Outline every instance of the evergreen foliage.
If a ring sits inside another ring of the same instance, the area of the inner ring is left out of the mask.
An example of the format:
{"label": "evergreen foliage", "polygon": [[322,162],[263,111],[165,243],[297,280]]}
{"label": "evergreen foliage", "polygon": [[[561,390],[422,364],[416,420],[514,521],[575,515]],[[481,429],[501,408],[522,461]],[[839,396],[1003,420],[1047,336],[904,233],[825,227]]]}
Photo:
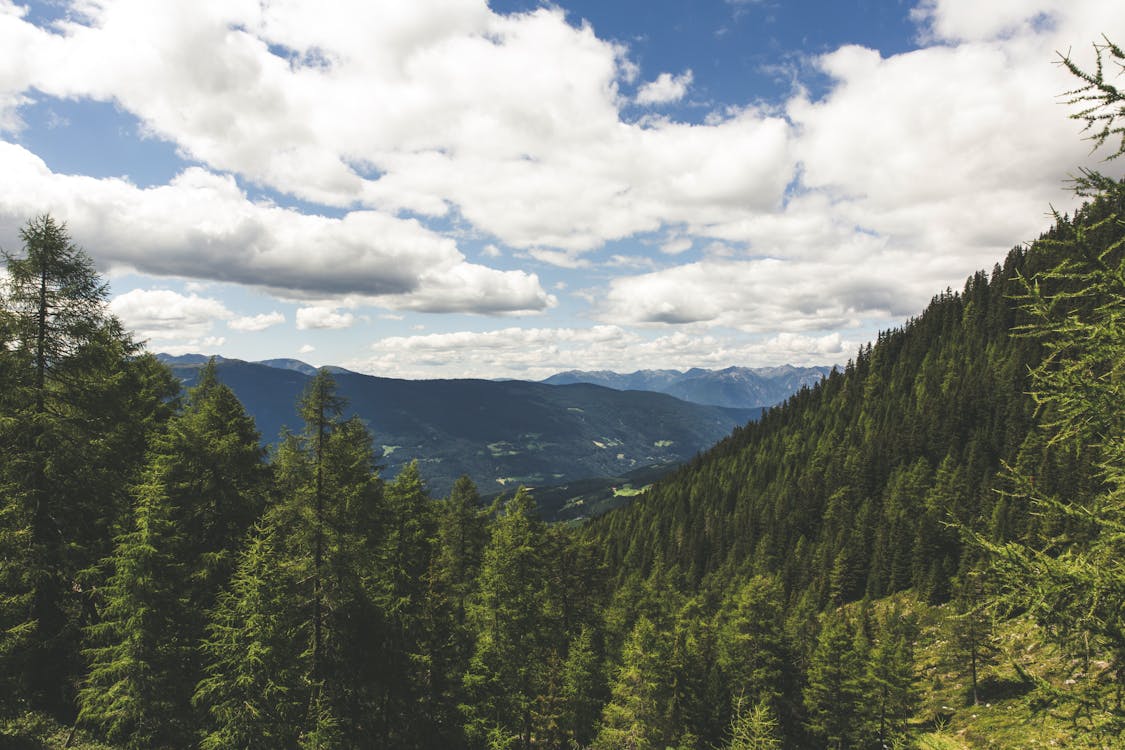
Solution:
{"label": "evergreen foliage", "polygon": [[21,231],[23,256],[4,253],[7,271],[2,298],[0,370],[5,377],[0,417],[0,489],[4,490],[0,537],[0,578],[4,583],[0,609],[3,636],[0,640],[0,694],[12,709],[17,698],[62,718],[72,713],[73,687],[80,669],[80,627],[96,618],[95,588],[100,575],[94,566],[108,554],[128,510],[127,487],[142,462],[149,434],[169,415],[176,388],[169,374],[140,348],[105,311],[106,290],[87,255],[71,241],[65,227],[46,215],[30,220]]}
{"label": "evergreen foliage", "polygon": [[302,434],[289,436],[275,458],[276,496],[241,558],[230,593],[220,596],[204,651],[208,662],[207,675],[196,691],[195,701],[209,712],[213,724],[203,747],[349,747],[369,740],[377,730],[380,657],[376,635],[380,626],[375,585],[381,486],[373,471],[374,459],[370,434],[356,421],[339,421],[340,403],[330,374],[322,369],[300,403],[306,422]]}
{"label": "evergreen foliage", "polygon": [[477,638],[475,648],[465,680],[465,689],[470,701],[465,704],[466,732],[473,746],[529,748],[532,742],[535,699],[543,685],[543,665],[548,662],[551,632],[546,619],[546,561],[543,554],[547,528],[534,514],[534,500],[522,487],[504,506],[492,529],[490,541],[484,552],[477,593],[469,608]]}
{"label": "evergreen foliage", "polygon": [[134,492],[137,499],[133,529],[119,538],[109,565],[113,571],[101,594],[100,620],[87,628],[89,671],[79,699],[83,724],[102,726],[108,739],[133,747],[190,747],[195,725],[189,705],[193,686],[201,677],[196,656],[206,625],[205,615],[228,582],[246,531],[260,512],[268,477],[258,433],[231,391],[217,381],[212,362],[188,397],[184,411],[173,418],[153,443],[145,472]]}

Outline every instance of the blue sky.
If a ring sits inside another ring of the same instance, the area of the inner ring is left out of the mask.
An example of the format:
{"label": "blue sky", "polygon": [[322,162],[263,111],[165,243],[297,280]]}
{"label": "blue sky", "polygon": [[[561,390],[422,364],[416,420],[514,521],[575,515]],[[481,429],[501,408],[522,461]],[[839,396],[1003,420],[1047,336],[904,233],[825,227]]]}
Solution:
{"label": "blue sky", "polygon": [[1073,206],[1063,180],[1081,165],[1098,163],[1058,95],[1073,84],[1056,63],[1059,49],[1091,62],[1090,42],[1125,26],[1123,4],[1085,0],[928,0],[919,2],[734,0],[537,3],[531,0],[340,0],[336,2],[93,0],[24,3],[0,2],[0,247],[18,252],[18,228],[32,215],[48,211],[64,221],[111,281],[111,309],[156,351],[216,353],[239,358],[295,357],[393,377],[544,377],[558,370],[841,363],[874,334],[919,312],[930,298],[1046,228],[1048,209]]}

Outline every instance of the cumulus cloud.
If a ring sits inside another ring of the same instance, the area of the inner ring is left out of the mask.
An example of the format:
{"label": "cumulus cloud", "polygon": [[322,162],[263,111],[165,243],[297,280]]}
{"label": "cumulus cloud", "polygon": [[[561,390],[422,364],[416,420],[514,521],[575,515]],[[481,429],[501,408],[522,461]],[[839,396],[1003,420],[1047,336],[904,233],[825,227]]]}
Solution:
{"label": "cumulus cloud", "polygon": [[1076,201],[1063,180],[1079,166],[1098,163],[1055,95],[1073,86],[1073,79],[1053,61],[1074,40],[1095,40],[1103,27],[1125,26],[1125,10],[1090,2],[972,3],[961,0],[935,0],[921,4],[915,14],[925,36],[944,43],[888,57],[870,49],[850,45],[820,56],[815,62],[833,83],[818,100],[799,92],[786,105],[793,128],[788,142],[797,164],[792,193],[781,207],[691,226],[694,232],[749,250],[611,281],[600,311],[601,319],[618,323],[729,326],[748,331],[797,331],[859,326],[866,319],[890,326],[923,307],[934,293],[999,260],[1011,246],[1034,238],[1047,226],[1050,205],[1067,211]]}
{"label": "cumulus cloud", "polygon": [[207,337],[216,321],[232,318],[231,312],[219,301],[194,294],[184,295],[165,289],[150,290],[136,289],[113,298],[109,304],[109,311],[119,318],[126,328],[133,330],[140,339],[158,341],[184,339],[202,340]]}
{"label": "cumulus cloud", "polygon": [[357,321],[356,316],[349,312],[342,312],[335,308],[319,306],[313,306],[298,309],[296,315],[296,325],[299,330],[318,329],[342,329],[352,327]]}
{"label": "cumulus cloud", "polygon": [[[626,124],[620,118],[618,84],[636,74],[622,47],[598,38],[590,26],[569,26],[561,8],[509,15],[493,13],[483,0],[397,2],[283,3],[168,2],[157,5],[120,0],[81,5],[51,33],[10,12],[0,16],[0,37],[13,52],[0,63],[0,94],[16,98],[34,90],[48,96],[112,101],[138,117],[149,134],[169,141],[213,171],[233,173],[288,194],[325,205],[411,212],[428,217],[445,216],[453,206],[472,224],[513,246],[581,251],[671,222],[710,223],[778,203],[792,167],[785,120],[738,107],[711,126],[670,123]],[[642,88],[642,99],[653,102],[677,99],[691,81],[691,73],[662,76]]]}
{"label": "cumulus cloud", "polygon": [[660,74],[656,79],[641,86],[638,91],[635,100],[638,105],[649,105],[669,103],[678,101],[684,97],[693,80],[693,72],[689,69],[682,74],[675,76],[666,72]]}
{"label": "cumulus cloud", "polygon": [[338,219],[250,201],[230,175],[219,175],[197,167],[188,168],[167,185],[141,189],[123,179],[99,179],[54,173],[35,155],[20,146],[0,141],[0,168],[6,177],[0,184],[0,227],[14,228],[33,215],[47,210],[65,222],[95,259],[104,266],[132,268],[148,274],[235,282],[295,294],[358,295],[384,299],[384,304],[422,310],[434,309],[488,312],[536,311],[553,304],[535,275],[517,271],[500,271],[467,262],[452,240],[423,227],[417,220],[396,218],[377,211],[353,211]]}
{"label": "cumulus cloud", "polygon": [[834,248],[834,256],[812,260],[767,258],[747,260],[717,257],[633,276],[613,278],[598,315],[604,320],[633,325],[660,324],[701,324],[738,329],[749,333],[818,331],[857,328],[869,320],[894,321],[918,311],[934,293],[927,268],[919,268],[908,254],[889,248],[884,240],[870,236],[853,239],[850,244]]}
{"label": "cumulus cloud", "polygon": [[285,315],[274,310],[273,312],[235,318],[227,321],[228,328],[244,332],[259,332],[271,327],[285,322]]}
{"label": "cumulus cloud", "polygon": [[[373,303],[399,311],[507,314],[542,312],[558,304],[534,274],[470,263],[452,238],[451,225],[485,241],[482,258],[530,258],[561,268],[630,269],[601,288],[583,287],[602,320],[619,325],[687,327],[694,332],[731,328],[756,336],[823,337],[872,317],[892,321],[920,309],[929,296],[1043,230],[1049,205],[1066,211],[1073,203],[1061,178],[1096,159],[1054,95],[1074,86],[1055,54],[1074,47],[1080,64],[1091,62],[1086,44],[1125,24],[1125,4],[1086,0],[922,0],[914,11],[920,49],[889,56],[855,45],[833,50],[811,61],[829,80],[821,95],[798,92],[775,108],[730,101],[700,125],[656,117],[627,122],[621,112],[631,101],[619,91],[639,74],[625,47],[599,38],[589,25],[571,26],[559,7],[514,14],[494,13],[484,0],[352,0],[332,4],[107,0],[72,5],[66,21],[41,29],[11,0],[0,2],[0,131],[18,131],[26,103],[51,97],[112,102],[201,166],[188,168],[168,184],[142,190],[126,181],[57,174],[23,147],[0,140],[0,241],[30,215],[48,210],[63,218],[103,267],[263,287],[306,304],[305,322],[347,320],[346,310]],[[662,268],[622,247],[598,264],[585,255],[607,243],[639,236],[666,236],[660,264],[680,262],[674,252],[703,247],[706,259]],[[692,84],[691,72],[663,74],[640,86],[633,103],[652,105],[680,100]],[[247,199],[245,183],[342,210],[342,218],[311,215]],[[566,348],[562,335],[528,345]],[[644,329],[643,342],[679,343]],[[739,352],[716,339],[717,351]]]}
{"label": "cumulus cloud", "polygon": [[836,333],[813,336],[785,333],[749,340],[713,335],[700,330],[651,337],[610,324],[583,328],[510,328],[480,332],[471,331],[385,338],[372,344],[372,356],[346,363],[348,368],[379,375],[401,377],[514,377],[538,380],[567,369],[619,369],[622,361],[640,362],[646,368],[688,369],[696,366],[720,368],[733,363],[763,365],[790,363],[803,364],[846,361],[855,347]]}

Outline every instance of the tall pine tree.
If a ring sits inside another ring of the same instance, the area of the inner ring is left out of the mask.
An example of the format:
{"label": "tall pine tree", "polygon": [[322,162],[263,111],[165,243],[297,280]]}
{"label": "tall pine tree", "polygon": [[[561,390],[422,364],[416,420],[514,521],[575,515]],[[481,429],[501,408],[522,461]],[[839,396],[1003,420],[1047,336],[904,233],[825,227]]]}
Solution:
{"label": "tall pine tree", "polygon": [[230,389],[218,382],[213,361],[204,368],[197,386],[189,393],[186,406],[154,442],[145,474],[136,491],[136,518],[131,531],[119,538],[111,563],[112,575],[102,593],[101,620],[88,628],[90,671],[80,697],[80,721],[89,726],[100,726],[108,738],[130,747],[186,747],[192,743],[194,721],[189,704],[193,687],[202,677],[196,652],[204,635],[204,613],[212,607],[220,590],[226,586],[246,532],[261,509],[268,477],[257,430]]}
{"label": "tall pine tree", "polygon": [[128,508],[128,486],[140,467],[149,435],[169,414],[177,387],[169,372],[141,350],[105,310],[106,289],[87,254],[72,242],[65,227],[47,215],[30,220],[20,233],[24,245],[22,257],[5,253],[7,270],[2,299],[5,346],[0,349],[5,394],[0,415],[0,487],[3,491],[0,536],[19,543],[0,547],[0,576],[6,585],[0,613],[4,644],[0,646],[0,680],[30,705],[65,717],[71,713],[74,683],[81,664],[79,649],[81,627],[96,618],[93,590],[100,581],[96,563],[109,553]]}
{"label": "tall pine tree", "polygon": [[301,434],[286,436],[275,459],[276,497],[239,562],[230,593],[220,598],[204,648],[208,673],[196,692],[195,701],[209,712],[212,722],[204,747],[346,747],[376,744],[380,706],[376,699],[379,640],[370,631],[380,625],[375,586],[381,486],[374,472],[372,437],[356,419],[341,421],[342,404],[330,374],[322,369],[310,384],[299,405],[306,426]]}

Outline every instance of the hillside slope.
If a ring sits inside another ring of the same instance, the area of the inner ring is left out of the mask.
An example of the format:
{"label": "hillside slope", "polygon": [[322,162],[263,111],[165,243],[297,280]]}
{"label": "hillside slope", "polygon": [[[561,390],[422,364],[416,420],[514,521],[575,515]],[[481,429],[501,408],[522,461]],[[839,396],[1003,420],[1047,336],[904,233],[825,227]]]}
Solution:
{"label": "hillside slope", "polygon": [[[758,410],[737,410],[691,404],[662,394],[617,391],[592,385],[554,386],[520,381],[450,380],[408,381],[339,371],[334,374],[341,394],[348,401],[347,414],[361,417],[382,447],[385,475],[394,476],[404,464],[417,459],[432,492],[445,494],[457,477],[467,473],[485,492],[512,489],[519,484],[544,485],[594,477],[613,477],[644,466],[677,464],[692,457],[758,414]],[[218,377],[235,391],[267,441],[272,443],[284,428],[300,425],[295,404],[310,380],[306,371],[225,359],[218,363]],[[201,365],[172,363],[174,373],[190,387]]]}
{"label": "hillside slope", "polygon": [[960,295],[949,291],[934,298],[927,311],[901,329],[881,334],[875,345],[864,347],[842,372],[833,372],[823,383],[766,412],[761,421],[741,429],[628,508],[590,529],[608,544],[614,568],[648,570],[656,559],[681,565],[695,582],[722,569],[781,570],[793,590],[812,589],[819,604],[833,595],[845,600],[922,585],[939,597],[961,562],[957,536],[942,528],[949,512],[964,520],[991,520],[997,509],[993,482],[1001,460],[1014,460],[1032,425],[1032,405],[1027,397],[1027,367],[1037,356],[1034,345],[1008,335],[1017,318],[1012,283],[1018,272],[1033,271],[1038,259],[1017,248],[990,274],[974,274]]}

